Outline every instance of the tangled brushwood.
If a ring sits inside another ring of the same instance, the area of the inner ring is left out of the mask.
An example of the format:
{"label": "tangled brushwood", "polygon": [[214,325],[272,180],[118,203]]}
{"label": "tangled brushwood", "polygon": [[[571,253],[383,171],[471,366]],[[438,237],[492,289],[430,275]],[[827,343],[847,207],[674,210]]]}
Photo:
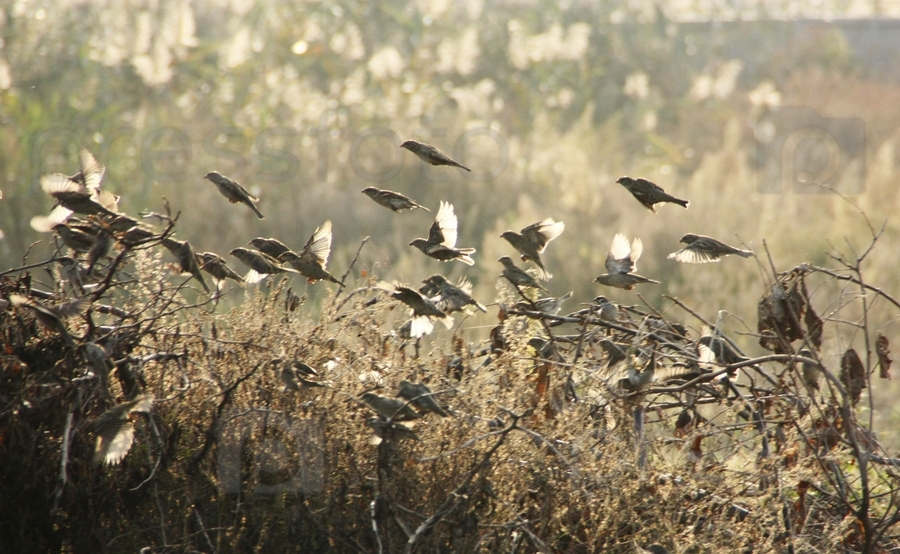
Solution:
{"label": "tangled brushwood", "polygon": [[[872,246],[857,258],[834,256],[835,269],[804,265],[779,274],[772,266],[759,302],[757,340],[771,355],[748,359],[723,329],[723,315],[709,322],[678,299],[668,299],[672,312],[686,315],[697,327],[650,308],[616,305],[601,297],[580,311],[557,316],[566,298],[537,300],[520,289],[501,285],[498,322],[483,343],[467,343],[450,329],[429,339],[393,324],[401,301],[426,314],[432,305],[412,289],[370,281],[348,282],[349,268],[320,308],[311,308],[292,290],[290,272],[267,288],[254,288],[228,312],[219,303],[229,292],[200,293],[201,267],[221,281],[243,281],[213,256],[198,255],[173,235],[178,219],[167,210],[151,215],[160,225],[114,225],[119,217],[96,208],[87,221],[111,239],[85,266],[61,255],[0,274],[0,403],[0,547],[17,552],[255,551],[340,552],[886,552],[899,544],[894,524],[900,519],[900,461],[884,452],[873,428],[873,386],[891,374],[890,342],[875,322],[894,318],[900,306],[888,293],[863,280],[862,264],[881,234],[872,231]],[[434,279],[444,301],[487,310],[459,287]],[[173,279],[161,260],[161,246],[175,254],[181,278]],[[825,340],[841,345],[837,368],[822,351]]]}

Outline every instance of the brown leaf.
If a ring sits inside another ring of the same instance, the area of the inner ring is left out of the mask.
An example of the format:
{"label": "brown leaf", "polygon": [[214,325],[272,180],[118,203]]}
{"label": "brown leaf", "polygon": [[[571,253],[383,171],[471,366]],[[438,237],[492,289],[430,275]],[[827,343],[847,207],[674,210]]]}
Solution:
{"label": "brown leaf", "polygon": [[842,357],[839,378],[850,396],[853,405],[858,404],[862,390],[866,388],[866,378],[865,369],[859,356],[853,348],[849,348]]}
{"label": "brown leaf", "polygon": [[890,357],[890,348],[889,339],[878,332],[875,344],[876,353],[878,358],[880,371],[879,376],[882,379],[890,379],[890,373],[889,373],[892,361]]}
{"label": "brown leaf", "polygon": [[702,459],[702,449],[701,444],[703,437],[702,435],[699,435],[694,438],[689,455],[689,462],[696,463]]}

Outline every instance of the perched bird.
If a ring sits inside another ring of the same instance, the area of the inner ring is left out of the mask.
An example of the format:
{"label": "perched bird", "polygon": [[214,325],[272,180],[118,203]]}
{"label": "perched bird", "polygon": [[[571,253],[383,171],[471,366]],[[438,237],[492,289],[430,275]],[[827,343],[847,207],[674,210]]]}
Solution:
{"label": "perched bird", "polygon": [[135,247],[151,240],[155,240],[156,234],[153,229],[143,225],[139,225],[129,229],[123,233],[117,235],[119,242],[126,247]]}
{"label": "perched bird", "polygon": [[686,263],[695,263],[718,262],[722,256],[733,254],[746,258],[748,258],[754,255],[751,251],[734,248],[710,237],[692,234],[685,234],[679,241],[687,245],[681,249],[666,256],[670,259],[674,258],[676,261]]}
{"label": "perched bird", "polygon": [[106,229],[101,227],[88,254],[88,265],[86,273],[89,275],[92,273],[95,266],[99,261],[108,255],[112,247],[113,241],[111,233]]}
{"label": "perched bird", "polygon": [[65,223],[58,223],[52,228],[58,235],[64,244],[76,252],[90,252],[94,245],[96,237],[76,227],[71,227]]}
{"label": "perched bird", "polygon": [[118,233],[125,232],[141,224],[139,221],[125,214],[120,213],[113,217],[107,217],[104,222],[105,227],[112,233]]}
{"label": "perched bird", "polygon": [[236,248],[230,251],[230,254],[236,257],[251,269],[244,278],[245,282],[250,284],[259,282],[269,275],[285,272],[296,273],[300,273],[292,268],[285,267],[276,259],[268,255],[256,250],[243,248]]}
{"label": "perched bird", "polygon": [[608,339],[603,339],[598,343],[608,356],[607,367],[608,369],[625,360],[627,356],[623,346]]}
{"label": "perched bird", "polygon": [[[819,381],[822,372],[820,364],[814,364],[807,362],[802,363],[801,371],[803,382],[809,393],[811,394],[820,388]],[[798,351],[798,355],[812,360],[816,359],[809,349],[804,348]]]}
{"label": "perched bird", "polygon": [[441,275],[436,274],[429,277],[423,281],[424,285],[419,290],[420,294],[434,302],[440,310],[447,314],[457,311],[461,311],[469,306],[473,306],[483,312],[487,312],[487,308],[478,302],[471,296],[472,290],[472,285],[465,277],[461,278],[458,285],[454,285],[448,281]]}
{"label": "perched bird", "polygon": [[678,204],[687,209],[689,202],[676,198],[666,193],[664,189],[654,183],[641,178],[635,179],[624,176],[615,181],[623,186],[644,206],[655,213],[654,204],[668,202]]}
{"label": "perched bird", "polygon": [[380,396],[372,392],[365,392],[360,397],[363,402],[381,416],[394,421],[407,421],[421,418],[423,416],[415,411],[407,402],[393,398]]}
{"label": "perched bird", "polygon": [[417,291],[404,285],[380,282],[377,287],[391,294],[393,298],[407,305],[411,310],[412,317],[410,331],[410,336],[417,339],[433,331],[433,320],[439,320],[449,329],[453,324],[453,319],[439,308],[430,300],[424,297]]}
{"label": "perched bird", "polygon": [[430,212],[429,209],[412,201],[407,197],[394,191],[378,189],[374,187],[368,187],[360,191],[380,205],[390,209],[395,212],[399,212],[405,209],[423,209]]}
{"label": "perched bird", "polygon": [[419,411],[435,413],[443,417],[447,417],[450,415],[435,399],[431,390],[425,384],[414,384],[406,380],[402,380],[399,384],[399,389],[397,396],[411,402]]}
{"label": "perched bird", "polygon": [[79,294],[83,294],[85,283],[84,281],[87,276],[86,270],[81,266],[79,262],[71,257],[63,256],[55,260],[62,266],[62,270],[60,280],[68,281],[71,287]]}
{"label": "perched bird", "polygon": [[706,363],[714,362],[723,365],[728,365],[740,363],[749,359],[737,353],[728,341],[718,337],[708,334],[698,339],[698,347],[700,361]]}
{"label": "perched bird", "polygon": [[266,238],[258,237],[249,241],[248,244],[257,250],[274,258],[277,258],[286,252],[290,251],[290,248],[280,241],[273,238]]}
{"label": "perched bird", "polygon": [[235,181],[215,171],[211,171],[203,176],[216,185],[220,193],[228,199],[232,203],[243,203],[252,209],[259,219],[265,219],[264,215],[260,212],[256,205],[259,199],[251,195],[245,188]]}
{"label": "perched bird", "polygon": [[196,256],[193,248],[188,241],[180,241],[171,237],[167,237],[162,243],[175,257],[179,264],[181,273],[190,273],[201,285],[208,294],[210,290],[204,279],[196,260]]}
{"label": "perched bird", "polygon": [[517,302],[514,306],[515,309],[529,311],[534,310],[534,308],[543,313],[551,315],[556,315],[561,311],[563,303],[573,296],[573,290],[557,298],[551,297],[541,298],[534,301],[534,307],[529,303],[523,301]]}
{"label": "perched bird", "polygon": [[302,275],[307,278],[310,283],[320,280],[326,280],[337,284],[343,287],[342,283],[326,271],[327,259],[330,253],[332,241],[332,224],[330,220],[326,220],[321,226],[317,228],[309,239],[299,255],[291,251],[284,252],[278,257],[279,261],[289,263]]}
{"label": "perched bird", "polygon": [[211,275],[216,283],[217,289],[221,287],[226,279],[231,279],[242,285],[244,284],[244,279],[232,269],[227,264],[223,258],[217,254],[212,252],[202,252],[197,255],[197,262],[201,270],[205,271]]}
{"label": "perched bird", "polygon": [[507,240],[521,255],[522,261],[531,261],[538,266],[538,278],[547,281],[553,276],[547,272],[539,255],[544,251],[548,243],[560,235],[565,227],[564,222],[555,222],[551,217],[523,228],[520,234],[510,230],[503,232],[501,237]]}
{"label": "perched bird", "polygon": [[451,166],[460,168],[470,172],[469,168],[453,160],[441,151],[433,146],[412,140],[407,140],[399,146],[406,149],[417,155],[422,160],[427,163],[434,166]]}
{"label": "perched bird", "polygon": [[53,306],[46,306],[33,299],[16,294],[9,294],[9,301],[16,307],[24,307],[32,310],[37,321],[44,327],[53,332],[59,333],[70,347],[75,347],[74,342],[66,327],[64,320],[72,316],[83,313],[89,306],[91,302],[88,297],[82,297],[69,302]]}
{"label": "perched bird", "polygon": [[602,321],[612,322],[616,320],[618,315],[618,307],[613,303],[609,301],[606,297],[601,295],[594,298],[592,303],[597,310],[599,316]]}
{"label": "perched bird", "polygon": [[106,350],[99,344],[92,342],[88,342],[84,344],[84,354],[89,364],[95,375],[99,378],[104,395],[109,396],[109,375],[113,368],[113,364]]}
{"label": "perched bird", "polygon": [[108,410],[92,421],[89,425],[95,436],[94,463],[104,462],[108,465],[117,465],[129,451],[134,441],[134,427],[128,416],[134,412],[149,412],[154,401],[153,395],[141,395],[133,400],[119,404]]}
{"label": "perched bird", "polygon": [[536,288],[549,293],[549,291],[538,283],[533,277],[523,270],[515,265],[511,258],[504,256],[498,259],[504,266],[504,271],[500,274],[517,287],[527,287]]}
{"label": "perched bird", "polygon": [[608,273],[599,276],[593,281],[600,284],[628,290],[632,290],[636,284],[645,283],[659,284],[660,282],[632,273],[636,268],[636,262],[641,256],[643,247],[640,238],[635,238],[631,246],[623,234],[616,234],[613,240],[610,251],[607,256],[605,264]]}
{"label": "perched bird", "polygon": [[458,260],[468,265],[474,265],[474,261],[470,256],[477,251],[473,248],[456,248],[458,229],[458,221],[451,204],[441,201],[440,208],[430,229],[428,239],[416,238],[408,244],[417,248],[425,254],[441,261]]}
{"label": "perched bird", "polygon": [[280,378],[285,385],[285,391],[299,391],[303,386],[316,387],[321,387],[326,386],[321,383],[305,378],[308,376],[317,376],[318,374],[314,369],[304,362],[298,361],[288,361],[277,359],[272,364],[281,366],[281,370],[279,374]]}

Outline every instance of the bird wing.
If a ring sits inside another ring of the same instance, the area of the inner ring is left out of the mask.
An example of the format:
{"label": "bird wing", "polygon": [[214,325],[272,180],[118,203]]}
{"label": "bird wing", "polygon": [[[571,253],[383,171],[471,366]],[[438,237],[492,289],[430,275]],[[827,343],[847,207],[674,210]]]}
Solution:
{"label": "bird wing", "polygon": [[440,207],[430,231],[428,242],[434,244],[441,244],[451,249],[455,248],[457,237],[458,221],[452,205],[446,201],[441,201]]}
{"label": "bird wing", "polygon": [[84,192],[81,185],[67,176],[59,173],[55,173],[41,177],[41,186],[43,191],[49,194],[64,192]]}
{"label": "bird wing", "polygon": [[100,184],[105,173],[105,166],[98,162],[88,150],[82,148],[80,155],[81,172],[85,188],[96,190],[99,189]]}
{"label": "bird wing", "polygon": [[60,304],[54,308],[55,312],[63,319],[83,313],[91,303],[91,299],[86,296],[72,301]]}
{"label": "bird wing", "polygon": [[317,228],[306,244],[300,256],[303,261],[318,264],[322,269],[326,269],[327,260],[330,253],[332,241],[332,224],[330,220],[326,220],[321,226]]}
{"label": "bird wing", "polygon": [[99,463],[104,462],[108,465],[116,465],[121,461],[132,447],[134,439],[134,426],[128,419],[118,420],[107,425],[96,436],[94,462]]}
{"label": "bird wing", "polygon": [[465,276],[461,276],[458,281],[457,287],[462,291],[468,295],[472,295],[473,286],[469,280]]}
{"label": "bird wing", "polygon": [[642,241],[638,238],[635,238],[633,242],[632,242],[630,259],[631,261],[631,271],[636,271],[636,264],[637,260],[641,257],[643,249]]}
{"label": "bird wing", "polygon": [[684,263],[697,263],[716,262],[720,260],[719,256],[716,253],[705,250],[695,248],[692,244],[672,253],[667,256],[670,259],[674,259],[679,262]]}
{"label": "bird wing", "polygon": [[631,258],[631,254],[632,250],[625,236],[621,234],[616,234],[611,245],[605,264],[608,273],[612,275],[617,274],[628,273],[633,270],[633,264]]}
{"label": "bird wing", "polygon": [[551,217],[522,229],[521,233],[530,243],[534,245],[537,252],[539,253],[543,252],[547,244],[552,240],[558,237],[564,230],[565,226],[563,222],[555,222]]}
{"label": "bird wing", "polygon": [[639,178],[635,180],[644,190],[644,194],[652,194],[651,190],[660,193],[665,193],[664,189],[658,185],[652,182],[642,178]]}

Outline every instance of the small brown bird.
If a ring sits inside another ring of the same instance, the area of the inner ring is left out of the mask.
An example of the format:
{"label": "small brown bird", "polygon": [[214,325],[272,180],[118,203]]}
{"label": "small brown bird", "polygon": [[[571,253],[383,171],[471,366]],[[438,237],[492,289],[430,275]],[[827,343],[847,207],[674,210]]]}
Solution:
{"label": "small brown bird", "polygon": [[399,384],[399,389],[397,397],[410,401],[419,411],[435,413],[443,417],[448,417],[451,415],[434,399],[434,394],[425,384],[414,384],[406,380],[402,380]]}
{"label": "small brown bird", "polygon": [[156,234],[153,229],[142,225],[138,225],[118,235],[118,241],[127,247],[134,247],[156,239]]}
{"label": "small brown bird", "polygon": [[372,417],[366,419],[366,425],[372,428],[376,436],[384,440],[389,440],[393,439],[402,440],[420,440],[414,431],[402,423],[394,422],[389,422],[379,417]]}
{"label": "small brown bird", "polygon": [[644,206],[655,213],[656,211],[654,204],[668,202],[678,204],[687,209],[689,202],[676,198],[666,193],[664,189],[654,183],[641,178],[635,179],[624,176],[615,181],[623,186]]}
{"label": "small brown bird", "polygon": [[679,241],[687,245],[680,250],[672,253],[667,256],[670,259],[674,258],[676,261],[686,263],[697,263],[718,262],[722,257],[730,254],[734,254],[746,258],[748,258],[754,255],[751,251],[734,248],[710,237],[692,234],[685,234]]}
{"label": "small brown bird", "polygon": [[632,273],[636,268],[636,262],[641,256],[643,247],[640,238],[635,238],[631,246],[623,234],[616,234],[613,240],[610,251],[607,256],[605,264],[608,273],[599,276],[593,281],[600,284],[628,290],[632,290],[636,284],[647,283],[659,284],[660,282]]}
{"label": "small brown bird", "polygon": [[618,307],[613,303],[609,301],[606,297],[601,295],[594,298],[592,302],[593,305],[597,311],[599,316],[602,321],[612,322],[616,320],[618,315]]}
{"label": "small brown bird", "polygon": [[245,283],[253,284],[265,279],[268,275],[286,272],[298,274],[299,272],[292,268],[285,267],[276,259],[268,255],[256,250],[243,248],[236,248],[230,251],[230,254],[236,257],[251,269],[244,278]]}
{"label": "small brown bird", "polygon": [[220,193],[228,199],[232,203],[243,203],[252,209],[259,219],[265,219],[264,215],[260,212],[256,205],[259,199],[251,195],[245,188],[235,181],[215,171],[211,171],[203,176],[216,185]]}
{"label": "small brown bird", "polygon": [[95,435],[94,463],[104,462],[108,465],[116,465],[122,460],[132,447],[134,439],[134,427],[128,416],[135,412],[149,412],[154,401],[153,395],[141,395],[133,400],[116,405],[99,416],[89,424]]}
{"label": "small brown bird", "polygon": [[326,280],[337,284],[343,287],[342,283],[326,271],[327,259],[330,253],[332,241],[332,224],[330,220],[326,220],[321,226],[317,228],[304,247],[300,255],[290,251],[281,254],[278,259],[282,262],[290,263],[299,273],[307,278],[310,283],[320,280]]}
{"label": "small brown bird", "polygon": [[414,209],[418,208],[430,212],[429,209],[412,201],[407,197],[394,191],[378,189],[374,187],[368,187],[360,191],[380,205],[390,209],[395,212],[399,212],[405,209]]}
{"label": "small brown bird", "polygon": [[71,227],[65,223],[58,223],[52,228],[58,235],[64,244],[76,252],[89,252],[93,248],[96,237],[76,227]]}
{"label": "small brown bird", "polygon": [[458,221],[451,204],[441,201],[440,208],[430,229],[428,239],[416,238],[408,244],[417,248],[425,254],[431,257],[445,262],[453,260],[458,260],[468,265],[474,265],[474,261],[470,256],[477,251],[473,248],[456,248],[458,229]]}
{"label": "small brown bird", "polygon": [[53,231],[53,227],[57,224],[66,222],[71,217],[74,212],[57,203],[46,216],[40,215],[32,217],[30,221],[30,225],[35,231],[44,233]]}
{"label": "small brown bird", "polygon": [[[822,371],[820,364],[816,363],[803,362],[801,368],[801,373],[804,384],[809,394],[814,394],[815,391],[820,389],[819,381]],[[809,349],[804,348],[798,351],[798,355],[811,360],[816,360],[816,358]]]}
{"label": "small brown bird", "polygon": [[217,289],[221,289],[226,279],[231,279],[243,285],[245,280],[231,268],[227,264],[224,258],[213,252],[202,252],[197,255],[197,262],[201,270],[205,271],[211,275],[216,283]]}
{"label": "small brown bird", "polygon": [[433,331],[433,320],[439,320],[449,329],[453,324],[453,318],[446,314],[430,300],[424,297],[417,291],[402,284],[381,282],[376,287],[391,294],[393,298],[407,305],[411,310],[412,316],[410,334],[411,338],[419,338]]}
{"label": "small brown bird", "polygon": [[424,286],[420,287],[419,293],[430,300],[442,311],[448,314],[458,311],[462,311],[469,306],[473,306],[483,312],[487,312],[487,308],[478,302],[471,296],[472,290],[472,285],[465,277],[461,278],[457,286],[447,281],[442,275],[436,274],[424,280]]}
{"label": "small brown bird", "polygon": [[360,397],[363,402],[382,417],[396,421],[407,421],[421,418],[423,416],[415,411],[407,402],[393,398],[380,396],[372,392],[365,392]]}
{"label": "small brown bird", "polygon": [[208,294],[210,290],[204,279],[196,260],[196,256],[193,248],[188,241],[180,241],[170,237],[163,240],[163,246],[167,248],[175,257],[180,267],[181,273],[190,273],[201,285]]}
{"label": "small brown bird", "polygon": [[290,251],[290,248],[280,241],[273,238],[266,238],[258,237],[249,241],[248,244],[257,250],[274,258],[277,258],[286,252]]}
{"label": "small brown bird", "polygon": [[74,348],[75,344],[67,329],[64,320],[75,315],[82,314],[91,304],[89,297],[82,297],[69,302],[50,307],[46,306],[31,298],[15,294],[9,294],[9,300],[13,306],[29,308],[33,312],[37,321],[45,328],[62,336],[67,345]]}
{"label": "small brown bird", "polygon": [[523,228],[520,234],[510,230],[503,232],[501,237],[507,240],[521,255],[522,261],[531,261],[538,266],[538,278],[547,281],[553,276],[546,271],[539,254],[543,252],[549,242],[559,236],[565,228],[564,222],[555,222],[551,217]]}
{"label": "small brown bird", "polygon": [[530,303],[522,301],[518,302],[514,305],[514,309],[525,311],[533,311],[535,307],[540,312],[551,315],[556,315],[561,311],[563,303],[572,297],[574,291],[571,291],[559,297],[547,297],[534,300],[534,308]]}
{"label": "small brown bird", "polygon": [[435,147],[430,145],[412,140],[407,140],[399,146],[408,150],[417,155],[420,159],[429,164],[435,166],[451,166],[460,168],[465,170],[471,172],[471,169],[455,161]]}
{"label": "small brown bird", "polygon": [[118,204],[119,197],[105,190],[101,191],[94,187],[87,187],[70,177],[60,174],[53,174],[42,177],[41,182],[42,189],[56,199],[57,205],[76,213],[88,215],[103,215],[115,217]]}
{"label": "small brown bird", "polygon": [[497,260],[504,265],[504,269],[500,276],[504,277],[517,287],[527,287],[536,288],[548,293],[550,292],[538,283],[539,282],[526,272],[515,265],[512,259],[507,256],[503,256]]}
{"label": "small brown bird", "polygon": [[319,374],[311,367],[303,362],[294,360],[288,361],[277,359],[271,362],[276,366],[281,365],[280,378],[285,385],[285,392],[290,391],[300,391],[304,386],[311,387],[321,387],[326,386],[321,383],[305,378],[308,376],[316,376]]}
{"label": "small brown bird", "polygon": [[88,265],[86,273],[90,275],[98,262],[109,254],[113,244],[113,239],[110,231],[101,227],[88,254]]}
{"label": "small brown bird", "polygon": [[91,368],[100,381],[104,395],[109,396],[108,379],[110,373],[114,367],[112,362],[106,350],[99,344],[92,342],[86,342],[84,345],[84,354]]}

